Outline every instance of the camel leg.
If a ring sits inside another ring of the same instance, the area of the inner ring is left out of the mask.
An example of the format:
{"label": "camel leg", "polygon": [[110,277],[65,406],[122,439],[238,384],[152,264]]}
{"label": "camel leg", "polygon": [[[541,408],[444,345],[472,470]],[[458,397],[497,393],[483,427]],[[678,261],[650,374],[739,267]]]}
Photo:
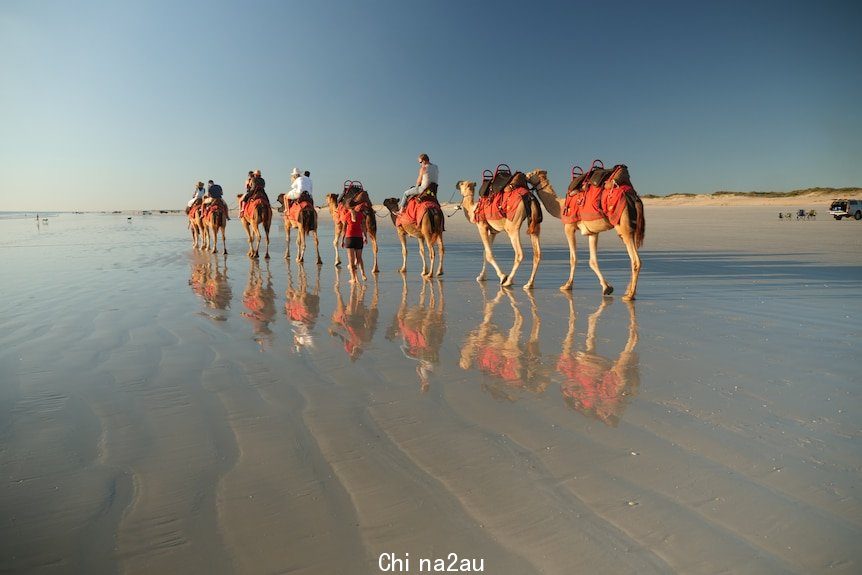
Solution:
{"label": "camel leg", "polygon": [[317,260],[317,265],[322,265],[322,261],[319,250],[319,242],[318,235],[316,230],[312,230],[311,232],[313,239],[315,247],[316,254]]}
{"label": "camel leg", "polygon": [[303,227],[299,227],[297,234],[297,249],[298,253],[297,260],[298,263],[304,263],[305,241],[305,236],[306,232]]}
{"label": "camel leg", "polygon": [[561,291],[569,291],[572,289],[577,260],[576,245],[576,237],[577,227],[572,224],[566,224],[564,227],[564,232],[569,248],[569,255],[570,269],[567,281],[559,287]]}
{"label": "camel leg", "polygon": [[418,239],[418,246],[420,257],[422,261],[422,269],[421,276],[425,278],[429,277],[429,269],[426,263],[426,246],[427,242],[424,236],[420,236]]}
{"label": "camel leg", "polygon": [[438,236],[437,242],[437,246],[439,261],[437,275],[438,277],[444,275],[443,266],[444,252],[445,252],[442,234]]}
{"label": "camel leg", "polygon": [[520,228],[507,230],[514,252],[514,256],[513,265],[509,274],[501,277],[501,286],[508,287],[512,285],[514,280],[515,275],[523,259],[523,248],[521,244]]}
{"label": "camel leg", "polygon": [[532,289],[534,286],[535,277],[541,260],[541,252],[540,237],[538,234],[530,235],[533,254],[533,262],[531,274],[529,280],[523,287],[526,290]]}
{"label": "camel leg", "polygon": [[244,220],[243,225],[244,230],[247,236],[247,240],[249,248],[247,254],[248,257],[254,257],[254,251],[253,234],[251,228],[250,223]]}
{"label": "camel leg", "polygon": [[379,273],[378,260],[378,245],[376,235],[376,233],[370,235],[370,239],[372,244],[373,262],[372,273]]}
{"label": "camel leg", "polygon": [[334,265],[336,268],[341,266],[341,262],[340,253],[338,247],[339,238],[341,234],[341,230],[336,226],[334,233],[333,248],[335,252],[335,256]]}
{"label": "camel leg", "polygon": [[621,234],[620,236],[625,246],[629,256],[631,264],[631,278],[626,291],[622,299],[625,301],[631,301],[635,299],[638,279],[641,266],[641,262],[637,248],[635,246],[634,240],[630,234],[625,236]]}
{"label": "camel leg", "polygon": [[589,244],[589,266],[597,276],[602,287],[602,291],[603,295],[609,295],[613,293],[614,289],[605,279],[599,267],[597,255],[598,249],[598,234],[596,233],[588,236]]}
{"label": "camel leg", "polygon": [[400,228],[398,231],[398,235],[402,250],[402,265],[399,272],[403,274],[407,272],[407,259],[408,255],[407,240],[407,235]]}
{"label": "camel leg", "polygon": [[483,243],[484,249],[484,256],[482,268],[480,274],[476,279],[480,282],[485,280],[486,268],[486,264],[490,264],[496,272],[501,283],[504,281],[505,277],[495,259],[493,255],[492,246],[496,236],[495,234],[491,234],[487,227],[480,228],[480,237]]}
{"label": "camel leg", "polygon": [[223,255],[227,255],[228,253],[226,247],[226,236],[225,238],[226,230],[226,225],[221,226],[221,231],[223,250]]}
{"label": "camel leg", "polygon": [[264,227],[266,243],[266,248],[265,259],[270,259],[269,249],[270,243],[270,239],[269,235],[270,231],[268,225],[265,225]]}

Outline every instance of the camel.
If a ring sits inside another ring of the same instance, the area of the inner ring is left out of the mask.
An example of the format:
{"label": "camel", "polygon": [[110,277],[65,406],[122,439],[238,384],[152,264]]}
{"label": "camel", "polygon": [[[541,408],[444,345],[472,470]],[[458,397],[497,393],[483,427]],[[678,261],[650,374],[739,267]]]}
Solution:
{"label": "camel", "polygon": [[[461,349],[459,365],[465,371],[475,364],[476,368],[493,378],[493,384],[483,384],[483,388],[497,398],[513,401],[519,398],[524,390],[538,394],[542,394],[549,384],[548,369],[542,362],[539,347],[539,338],[541,323],[536,302],[531,291],[526,291],[530,300],[532,324],[528,341],[523,346],[520,342],[524,324],[524,318],[510,289],[501,288],[493,300],[488,300],[485,288],[483,284],[484,312],[482,322],[467,335]],[[508,297],[514,315],[512,325],[506,333],[493,322],[494,309],[501,301],[504,295]]]}
{"label": "camel", "polygon": [[[625,193],[626,205],[618,225],[613,225],[607,217],[588,221],[582,220],[575,223],[564,223],[564,233],[568,242],[570,259],[570,271],[567,281],[559,288],[564,292],[572,289],[574,275],[577,258],[575,232],[580,229],[581,234],[589,238],[589,266],[597,276],[601,285],[603,295],[611,295],[614,289],[606,280],[600,270],[597,257],[598,233],[613,230],[618,234],[625,246],[631,263],[631,279],[622,299],[627,302],[635,299],[641,263],[638,251],[643,242],[645,230],[645,221],[643,203],[636,193]],[[528,181],[550,215],[561,220],[567,199],[558,197],[549,181],[545,170],[535,170],[527,174]],[[613,174],[605,183],[607,189],[613,186],[614,181]]]}
{"label": "camel", "polygon": [[322,260],[320,256],[317,229],[317,210],[309,198],[300,197],[297,201],[299,204],[298,209],[292,209],[284,204],[284,193],[278,195],[277,200],[282,206],[278,211],[283,211],[286,236],[286,249],[284,259],[290,259],[290,250],[291,230],[297,228],[297,255],[296,262],[303,263],[306,246],[306,236],[310,233],[313,239],[317,256],[317,264],[322,266]]}
{"label": "camel", "polygon": [[615,361],[596,352],[596,329],[599,318],[608,305],[608,300],[603,298],[597,310],[589,316],[584,351],[574,351],[576,313],[571,292],[566,292],[569,302],[569,327],[563,342],[560,356],[556,368],[563,378],[560,386],[565,403],[571,408],[585,415],[595,417],[611,427],[616,427],[631,398],[636,395],[640,384],[639,359],[634,350],[638,342],[638,329],[634,302],[625,301],[629,314],[629,326],[627,342]]}
{"label": "camel", "polygon": [[[395,213],[398,209],[398,198],[386,198],[382,204],[389,210],[393,223],[396,228],[402,249],[402,266],[399,271],[405,274],[407,269],[407,236],[409,235],[417,239],[422,260],[422,277],[429,278],[434,277],[435,249],[436,244],[439,257],[439,263],[436,273],[437,277],[443,275],[444,246],[443,241],[444,214],[438,205],[425,209],[418,224],[403,221],[399,225],[398,218]],[[428,261],[426,266],[425,249],[427,245]]]}
{"label": "camel", "polygon": [[227,255],[225,234],[228,211],[227,205],[220,201],[215,206],[211,208],[207,206],[204,207],[205,214],[203,218],[203,231],[206,235],[205,248],[209,246],[210,238],[212,236],[212,248],[211,253],[217,254],[218,236],[219,231],[221,231],[223,251],[223,255]]}
{"label": "camel", "polygon": [[[529,219],[527,232],[531,239],[533,254],[533,264],[530,278],[523,287],[525,290],[533,287],[541,256],[540,236],[541,208],[533,195],[525,197],[525,202],[521,202],[511,215],[511,219],[507,217],[490,217],[477,219],[476,214],[478,205],[474,200],[476,183],[471,181],[459,181],[456,185],[462,196],[461,205],[468,220],[476,225],[484,248],[484,258],[481,271],[476,281],[485,281],[486,263],[490,263],[495,270],[502,286],[507,287],[513,284],[514,277],[524,257],[521,243],[520,230],[523,223]],[[512,268],[509,274],[503,274],[493,255],[492,245],[496,235],[502,231],[508,235],[514,251],[514,259]],[[526,200],[530,202],[530,209],[525,205]]]}
{"label": "camel", "polygon": [[191,232],[193,243],[192,245],[193,249],[204,249],[205,245],[204,232],[205,230],[201,214],[201,210],[196,205],[188,211],[188,226]]}
{"label": "camel", "polygon": [[[437,292],[432,281],[422,282],[417,304],[408,306],[408,287],[406,275],[402,275],[402,296],[401,303],[386,334],[386,338],[391,341],[399,337],[402,341],[400,348],[405,357],[417,363],[415,369],[419,380],[420,392],[427,392],[430,384],[429,377],[440,362],[440,350],[446,331],[443,282],[436,280]],[[426,297],[426,288],[430,294]]]}
{"label": "camel", "polygon": [[[341,198],[336,194],[328,194],[326,197],[327,206],[333,223],[334,231],[333,246],[335,253],[335,267],[341,267],[341,261],[339,249],[339,245],[344,228],[342,218],[346,210],[345,203],[351,199],[363,200],[363,198],[356,196],[346,196],[343,193]],[[366,226],[368,237],[372,246],[373,260],[372,273],[379,273],[378,260],[377,224],[376,215],[367,196],[367,192],[363,191],[364,201],[367,202],[366,217]]]}
{"label": "camel", "polygon": [[[245,209],[240,210],[240,220],[247,236],[249,247],[248,256],[252,258],[259,258],[259,249],[262,239],[262,235],[259,228],[262,224],[265,233],[266,245],[265,259],[270,259],[269,248],[270,240],[269,235],[272,217],[272,210],[270,204],[265,198],[254,195],[245,202]],[[244,194],[238,194],[237,197],[240,201]]]}

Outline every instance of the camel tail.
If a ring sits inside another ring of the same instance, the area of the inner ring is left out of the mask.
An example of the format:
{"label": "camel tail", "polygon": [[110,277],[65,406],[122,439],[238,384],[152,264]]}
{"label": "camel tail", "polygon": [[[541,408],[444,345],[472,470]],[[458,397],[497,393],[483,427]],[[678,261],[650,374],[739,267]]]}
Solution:
{"label": "camel tail", "polygon": [[643,243],[645,235],[645,219],[644,208],[642,200],[638,197],[635,204],[637,216],[636,220],[635,239],[635,243],[637,248],[641,247]]}
{"label": "camel tail", "polygon": [[527,229],[528,235],[539,235],[541,230],[541,224],[543,220],[543,214],[541,205],[535,196],[531,195],[530,198],[530,208],[529,223]]}
{"label": "camel tail", "polygon": [[317,230],[317,221],[316,212],[312,209],[302,209],[299,215],[301,224],[306,233]]}
{"label": "camel tail", "polygon": [[435,236],[440,236],[445,230],[445,218],[442,209],[434,207],[436,208],[431,209],[429,214],[431,218],[432,232]]}
{"label": "camel tail", "polygon": [[368,232],[372,235],[376,235],[377,229],[377,220],[376,215],[373,210],[369,210],[369,212],[366,218]]}

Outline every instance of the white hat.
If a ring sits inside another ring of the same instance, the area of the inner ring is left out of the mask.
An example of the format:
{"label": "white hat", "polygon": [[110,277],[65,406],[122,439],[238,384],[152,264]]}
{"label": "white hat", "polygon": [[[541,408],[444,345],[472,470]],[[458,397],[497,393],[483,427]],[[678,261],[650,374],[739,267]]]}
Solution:
{"label": "white hat", "polygon": [[292,173],[291,171],[291,176],[297,176],[301,175],[299,170],[297,168],[293,168]]}

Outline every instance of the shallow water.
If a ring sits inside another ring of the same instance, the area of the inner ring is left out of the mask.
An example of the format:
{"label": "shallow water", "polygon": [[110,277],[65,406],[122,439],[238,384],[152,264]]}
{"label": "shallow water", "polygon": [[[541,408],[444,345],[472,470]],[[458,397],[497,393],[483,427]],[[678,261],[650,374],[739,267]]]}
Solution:
{"label": "shallow water", "polygon": [[[0,462],[6,481],[0,493],[0,566],[11,571],[48,567],[69,572],[154,571],[380,573],[394,560],[412,560],[403,572],[419,572],[420,559],[481,558],[488,573],[638,572],[858,572],[860,561],[860,376],[862,273],[855,222],[781,222],[765,241],[736,232],[748,215],[735,211],[704,226],[698,214],[677,209],[650,221],[638,301],[602,298],[582,252],[572,294],[556,290],[567,273],[568,255],[555,221],[548,221],[542,266],[532,293],[475,282],[482,252],[466,224],[453,222],[448,244],[444,278],[422,281],[412,243],[407,277],[399,275],[400,247],[388,221],[381,221],[380,275],[357,287],[332,266],[332,227],[321,221],[322,267],[283,260],[284,228],[275,221],[270,260],[250,261],[238,222],[228,224],[228,257],[194,252],[182,217],[62,214],[43,223],[27,220],[1,221]],[[601,268],[622,292],[630,264],[618,240],[602,238]],[[511,265],[511,251],[502,237],[496,245],[503,267]],[[529,274],[529,256],[517,276],[522,282]]]}

